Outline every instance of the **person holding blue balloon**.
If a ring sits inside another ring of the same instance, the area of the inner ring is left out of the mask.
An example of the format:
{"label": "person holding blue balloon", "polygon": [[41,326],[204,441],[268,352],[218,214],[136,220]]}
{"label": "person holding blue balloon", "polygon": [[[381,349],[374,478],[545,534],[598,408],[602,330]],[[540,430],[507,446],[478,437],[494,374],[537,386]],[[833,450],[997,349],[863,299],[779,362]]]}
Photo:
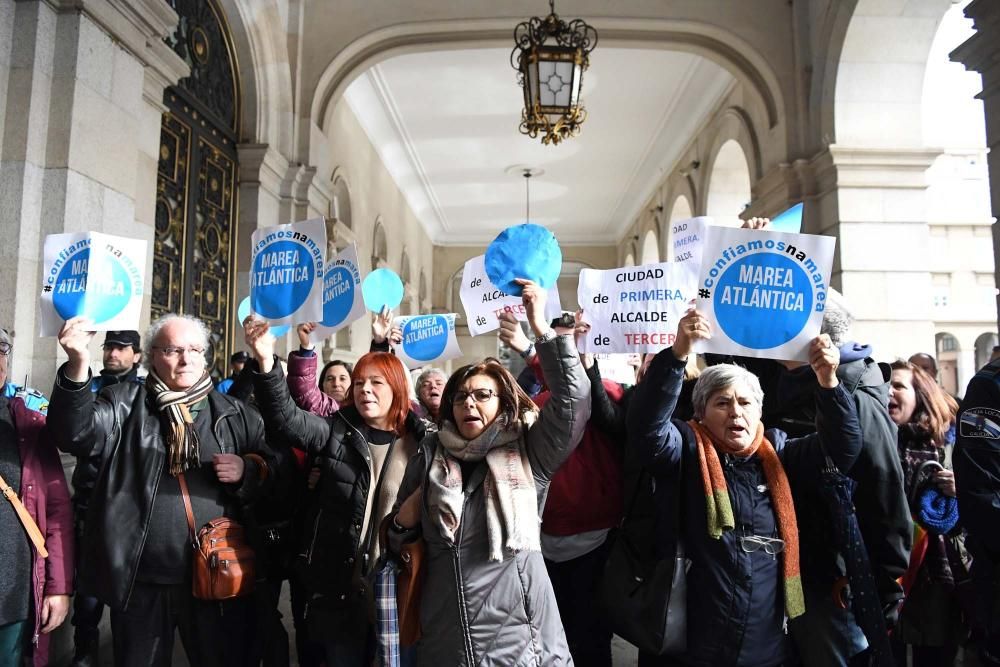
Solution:
{"label": "person holding blue balloon", "polygon": [[899,456],[915,525],[915,537],[909,568],[903,578],[906,598],[893,639],[893,648],[898,666],[907,664],[907,646],[911,647],[914,667],[949,667],[955,664],[959,644],[966,639],[968,631],[956,586],[969,576],[962,556],[961,535],[954,473],[949,469],[953,444],[948,438],[959,408],[929,374],[910,362],[900,360],[893,363],[889,407],[889,415],[898,427]]}
{"label": "person holding blue balloon", "polygon": [[421,637],[416,647],[418,665],[572,665],[572,660],[540,548],[540,512],[552,476],[578,443],[590,413],[590,386],[572,336],[556,336],[545,316],[546,290],[530,281],[516,280],[528,320],[535,335],[535,346],[552,393],[549,402],[539,411],[505,368],[492,360],[462,367],[451,376],[442,394],[439,432],[427,436],[408,468],[387,532],[389,553],[398,556],[403,545],[423,537],[425,548],[423,595],[420,601]]}
{"label": "person holding blue balloon", "polygon": [[268,430],[282,434],[287,445],[304,451],[320,471],[309,495],[303,523],[308,527],[300,539],[292,570],[309,595],[305,621],[311,638],[324,643],[327,664],[348,667],[369,665],[375,652],[374,629],[368,618],[368,577],[380,553],[376,529],[393,506],[405,471],[428,427],[410,408],[406,369],[394,355],[378,351],[361,356],[354,368],[352,390],[335,413],[322,417],[298,408],[292,400],[280,365],[274,355],[275,340],[265,322],[248,317],[244,323],[247,344],[261,370],[254,374],[255,395]]}

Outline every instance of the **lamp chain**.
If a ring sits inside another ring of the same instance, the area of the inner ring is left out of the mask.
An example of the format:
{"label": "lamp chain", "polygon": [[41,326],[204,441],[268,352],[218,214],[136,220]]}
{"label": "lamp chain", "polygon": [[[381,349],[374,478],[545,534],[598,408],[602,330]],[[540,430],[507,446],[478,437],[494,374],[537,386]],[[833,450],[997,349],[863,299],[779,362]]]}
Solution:
{"label": "lamp chain", "polygon": [[526,216],[525,221],[526,223],[530,221],[530,179],[532,175],[531,170],[525,170],[523,176],[524,174],[526,189]]}

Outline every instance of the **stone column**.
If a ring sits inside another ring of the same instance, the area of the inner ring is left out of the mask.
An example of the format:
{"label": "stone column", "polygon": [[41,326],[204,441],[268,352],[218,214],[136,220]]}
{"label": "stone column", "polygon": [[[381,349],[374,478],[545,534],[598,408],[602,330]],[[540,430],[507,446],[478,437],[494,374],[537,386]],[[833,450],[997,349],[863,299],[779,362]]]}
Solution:
{"label": "stone column", "polygon": [[[994,0],[974,0],[964,10],[967,17],[973,20],[976,33],[951,53],[951,59],[965,65],[967,69],[980,72],[983,82],[983,90],[977,97],[983,100],[986,126],[986,141],[989,152],[987,156],[991,196],[991,208],[994,221],[992,228],[996,286],[1000,286],[1000,4]],[[1000,327],[1000,292],[997,296],[998,329]]]}
{"label": "stone column", "polygon": [[162,92],[189,72],[186,65],[162,41],[175,26],[179,17],[162,0],[19,0],[0,9],[0,44],[11,44],[7,72],[0,54],[0,74],[6,102],[0,102],[0,215],[8,242],[0,251],[0,284],[17,286],[16,298],[0,300],[0,321],[16,333],[13,380],[23,381],[27,373],[31,384],[45,391],[50,387],[58,360],[55,339],[37,339],[37,308],[44,236],[55,232],[98,231],[152,240]]}

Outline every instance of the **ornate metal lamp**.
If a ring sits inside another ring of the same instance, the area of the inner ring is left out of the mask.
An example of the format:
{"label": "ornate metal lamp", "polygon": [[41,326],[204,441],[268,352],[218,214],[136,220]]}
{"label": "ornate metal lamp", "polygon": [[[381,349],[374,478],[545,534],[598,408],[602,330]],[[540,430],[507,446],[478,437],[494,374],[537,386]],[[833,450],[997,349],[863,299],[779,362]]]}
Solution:
{"label": "ornate metal lamp", "polygon": [[542,134],[542,144],[558,144],[564,139],[578,134],[587,114],[580,100],[583,72],[589,67],[589,55],[599,41],[597,31],[581,19],[565,22],[554,12],[554,0],[549,0],[550,14],[544,18],[534,17],[517,25],[514,32],[515,46],[511,53],[511,66],[519,72],[518,79],[523,90],[524,104],[519,131],[533,138]]}

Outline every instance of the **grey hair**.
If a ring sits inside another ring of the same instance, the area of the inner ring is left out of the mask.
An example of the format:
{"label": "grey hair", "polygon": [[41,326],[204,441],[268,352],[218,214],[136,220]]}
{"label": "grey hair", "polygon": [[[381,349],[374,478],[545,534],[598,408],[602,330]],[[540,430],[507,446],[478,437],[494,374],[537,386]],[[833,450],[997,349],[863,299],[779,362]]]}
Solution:
{"label": "grey hair", "polygon": [[152,371],[152,350],[154,342],[164,327],[170,322],[176,320],[185,320],[195,325],[203,341],[203,346],[207,349],[210,345],[210,332],[206,325],[199,319],[193,316],[185,314],[167,313],[151,323],[143,339],[142,357],[141,362],[146,371]]}
{"label": "grey hair", "polygon": [[417,378],[414,387],[419,388],[423,382],[430,378],[433,375],[440,375],[446,383],[448,380],[448,376],[441,368],[431,367],[422,371]]}
{"label": "grey hair", "polygon": [[751,396],[759,408],[762,406],[764,395],[758,377],[743,367],[732,364],[719,364],[706,368],[700,375],[693,388],[692,399],[695,417],[699,419],[703,417],[710,397],[719,391],[740,383],[745,384],[750,390]]}
{"label": "grey hair", "polygon": [[834,288],[829,288],[827,295],[820,333],[828,334],[834,346],[839,348],[850,340],[850,334],[854,319],[853,315],[850,311],[846,298]]}

